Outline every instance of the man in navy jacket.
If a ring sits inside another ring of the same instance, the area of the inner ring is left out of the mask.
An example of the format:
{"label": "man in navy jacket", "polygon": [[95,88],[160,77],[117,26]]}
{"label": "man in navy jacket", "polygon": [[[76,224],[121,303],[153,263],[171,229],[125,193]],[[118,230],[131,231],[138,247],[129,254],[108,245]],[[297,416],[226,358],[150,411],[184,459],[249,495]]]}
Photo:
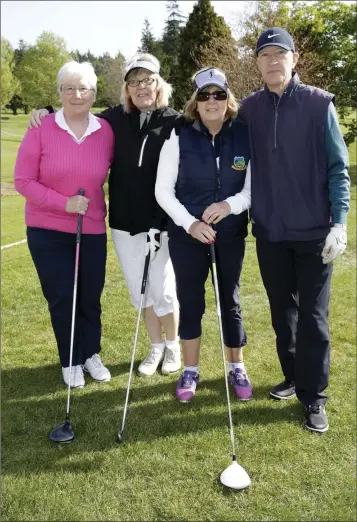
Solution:
{"label": "man in navy jacket", "polygon": [[251,159],[252,175],[251,190],[252,200],[251,217],[261,275],[269,299],[273,327],[275,331],[277,350],[285,381],[273,387],[270,393],[272,397],[281,400],[296,396],[306,408],[306,428],[320,433],[329,430],[325,406],[330,364],[330,346],[328,317],[332,261],[345,250],[347,241],[346,223],[350,194],[350,182],[348,174],[348,154],[338,122],[333,95],[323,90],[303,84],[294,70],[299,57],[292,38],[283,28],[273,27],[261,34],[256,46],[257,64],[265,85],[263,89],[242,100],[241,114],[248,125],[251,143]]}

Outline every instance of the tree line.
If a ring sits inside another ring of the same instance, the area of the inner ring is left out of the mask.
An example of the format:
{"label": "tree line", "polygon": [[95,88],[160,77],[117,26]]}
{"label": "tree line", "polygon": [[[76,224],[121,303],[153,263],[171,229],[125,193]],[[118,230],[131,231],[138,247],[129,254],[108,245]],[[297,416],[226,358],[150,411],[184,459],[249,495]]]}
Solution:
{"label": "tree line", "polygon": [[[334,0],[308,2],[279,0],[263,0],[249,3],[244,13],[232,18],[228,26],[224,19],[216,14],[209,0],[197,0],[187,20],[182,14],[177,0],[170,0],[165,3],[168,13],[161,38],[155,38],[149,20],[145,19],[138,51],[154,54],[161,62],[161,74],[174,87],[171,106],[181,111],[192,92],[192,75],[200,68],[211,65],[221,67],[226,73],[232,90],[238,100],[263,86],[257,69],[254,51],[258,36],[264,29],[274,26],[284,27],[291,33],[300,56],[297,70],[303,82],[334,92],[341,123],[347,127],[346,143],[352,142],[357,133],[356,120],[350,118],[351,108],[356,107],[357,96],[356,43],[357,10],[355,4],[347,4]],[[49,32],[43,32],[34,45],[27,45],[22,39],[14,50],[6,39],[1,39],[1,78],[2,104],[12,109],[14,113],[21,107],[27,112],[32,108],[57,103],[56,76],[58,69],[69,59],[92,62],[98,77],[97,107],[119,104],[121,84],[123,80],[125,60],[119,50],[114,59],[107,53],[97,57],[89,51],[83,54],[77,50],[68,51],[64,39]]]}

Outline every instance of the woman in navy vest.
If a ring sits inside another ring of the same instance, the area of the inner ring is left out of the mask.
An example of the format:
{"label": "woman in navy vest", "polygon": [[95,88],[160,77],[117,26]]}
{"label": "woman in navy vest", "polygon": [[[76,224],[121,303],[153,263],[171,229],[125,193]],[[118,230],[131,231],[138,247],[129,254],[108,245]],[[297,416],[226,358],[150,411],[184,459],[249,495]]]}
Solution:
{"label": "woman in navy vest", "polygon": [[238,399],[249,400],[252,396],[252,388],[243,361],[243,347],[247,341],[242,319],[239,297],[239,284],[245,249],[245,238],[247,234],[248,210],[250,206],[250,150],[247,127],[239,120],[234,120],[239,106],[229,88],[224,73],[216,68],[204,68],[194,75],[195,91],[185,108],[185,114],[163,146],[160,157],[155,192],[158,203],[168,214],[169,250],[175,273],[180,312],[179,332],[183,346],[184,371],[177,384],[176,397],[181,402],[190,402],[194,396],[199,379],[199,360],[202,316],[205,310],[205,284],[210,268],[209,243],[215,243],[223,325],[224,339],[228,352],[230,382]]}

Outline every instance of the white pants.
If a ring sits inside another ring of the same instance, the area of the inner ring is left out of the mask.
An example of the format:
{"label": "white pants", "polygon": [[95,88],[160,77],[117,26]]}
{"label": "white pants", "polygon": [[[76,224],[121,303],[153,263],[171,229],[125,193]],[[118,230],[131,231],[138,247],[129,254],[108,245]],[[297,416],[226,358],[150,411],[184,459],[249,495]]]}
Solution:
{"label": "white pants", "polygon": [[[155,314],[159,317],[172,313],[178,307],[177,303],[175,277],[171,261],[169,254],[167,233],[162,233],[162,244],[160,248],[156,253],[154,259],[150,262],[145,297],[143,303],[143,308],[153,307]],[[141,233],[131,236],[128,232],[115,229],[111,229],[111,233],[114,247],[126,281],[130,296],[131,303],[138,309],[140,300],[142,280],[145,260],[145,248],[147,240],[147,233]]]}

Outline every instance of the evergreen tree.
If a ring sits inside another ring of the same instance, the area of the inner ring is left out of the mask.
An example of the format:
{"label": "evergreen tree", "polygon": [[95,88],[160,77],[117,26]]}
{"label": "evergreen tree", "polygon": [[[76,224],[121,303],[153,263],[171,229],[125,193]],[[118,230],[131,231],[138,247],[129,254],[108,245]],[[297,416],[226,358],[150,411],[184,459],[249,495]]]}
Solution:
{"label": "evergreen tree", "polygon": [[154,54],[155,48],[155,38],[152,31],[149,21],[146,17],[144,23],[144,27],[142,31],[141,41],[141,45],[138,49],[138,53],[147,53]]}
{"label": "evergreen tree", "polygon": [[149,53],[155,56],[159,60],[161,67],[160,71],[160,75],[165,79],[167,79],[170,70],[169,65],[167,62],[167,57],[163,49],[162,45],[162,41],[156,40],[154,36],[149,22],[147,18],[145,18],[144,25],[142,32],[141,41],[141,45],[138,49],[137,53]]}
{"label": "evergreen tree", "polygon": [[180,35],[183,23],[186,19],[181,12],[177,0],[169,0],[166,4],[166,8],[169,13],[162,36],[162,49],[166,57],[166,62],[168,69],[168,80],[170,83],[174,83],[178,67],[178,58],[180,42]]}
{"label": "evergreen tree", "polygon": [[[232,56],[236,55],[235,43],[231,35],[231,31],[222,18],[216,14],[209,0],[198,0],[189,16],[186,26],[182,29],[180,37],[180,49],[178,59],[178,67],[174,93],[174,104],[176,108],[182,109],[185,103],[190,97],[192,93],[192,86],[191,77],[198,70],[203,67],[211,65],[219,65],[220,58],[224,58],[220,54],[219,49],[223,49]],[[215,57],[218,63],[211,63],[209,53],[207,56],[207,49],[218,39],[226,45],[216,46],[218,52]]]}

